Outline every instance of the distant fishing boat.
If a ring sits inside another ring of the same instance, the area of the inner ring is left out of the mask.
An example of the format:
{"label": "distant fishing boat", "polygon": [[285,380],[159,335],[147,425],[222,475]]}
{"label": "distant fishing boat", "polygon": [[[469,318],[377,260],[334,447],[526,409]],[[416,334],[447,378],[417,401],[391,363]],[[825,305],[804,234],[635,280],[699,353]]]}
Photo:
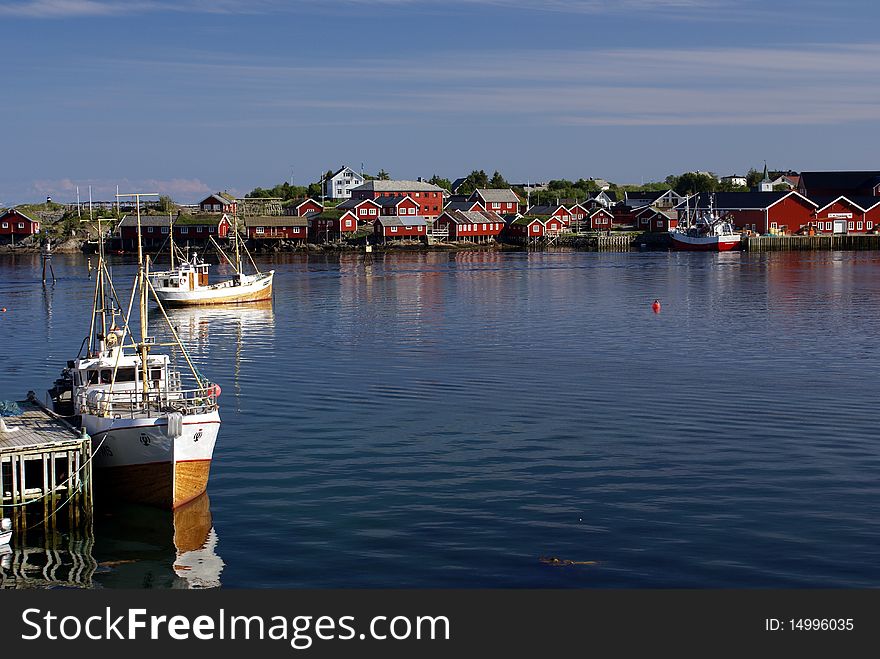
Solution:
{"label": "distant fishing boat", "polygon": [[[148,297],[156,294],[146,275],[140,232],[140,195],[136,195],[139,263],[136,280],[127,307],[119,298],[104,257],[103,240],[100,245],[89,334],[83,341],[78,357],[70,360],[50,392],[55,412],[70,418],[73,424],[84,428],[92,439],[96,485],[102,494],[110,493],[117,498],[175,509],[206,491],[214,447],[220,424],[217,398],[221,390],[198,371],[169,320],[168,329],[174,339],[173,343],[159,344],[149,333]],[[161,345],[171,346],[184,357],[189,373],[178,368],[169,354],[154,351]],[[135,298],[139,306],[140,336],[136,338],[130,324]],[[160,303],[159,309],[167,322],[167,317]]]}
{"label": "distant fishing boat", "polygon": [[686,202],[684,222],[680,221],[677,227],[669,231],[673,243],[673,249],[681,251],[729,251],[741,248],[741,235],[730,221],[716,212],[714,208],[714,196],[709,196],[709,209],[699,210],[695,207],[692,212],[689,206],[689,198]]}
{"label": "distant fishing boat", "polygon": [[264,273],[259,271],[254,263],[255,273],[245,274],[242,267],[238,232],[234,227],[235,262],[225,255],[220,246],[214,243],[220,253],[235,270],[235,276],[212,284],[209,280],[209,264],[200,259],[197,252],[184,254],[176,266],[172,224],[170,235],[171,268],[166,271],[154,271],[148,273],[148,278],[159,300],[165,305],[174,306],[209,305],[253,302],[271,299],[274,270]]}

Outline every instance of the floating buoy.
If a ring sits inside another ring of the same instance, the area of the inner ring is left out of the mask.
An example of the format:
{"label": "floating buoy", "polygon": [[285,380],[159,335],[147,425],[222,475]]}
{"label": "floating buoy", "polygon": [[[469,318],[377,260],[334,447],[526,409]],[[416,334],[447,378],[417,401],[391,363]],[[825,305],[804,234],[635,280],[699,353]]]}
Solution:
{"label": "floating buoy", "polygon": [[661,309],[661,304],[659,300],[660,299],[655,299],[652,304],[651,307],[654,313],[659,313]]}
{"label": "floating buoy", "polygon": [[7,309],[6,307],[2,307],[1,309],[0,307],[0,312],[4,313],[8,310]]}
{"label": "floating buoy", "polygon": [[221,388],[218,384],[213,384],[209,389],[209,390],[214,397],[219,397],[221,394]]}

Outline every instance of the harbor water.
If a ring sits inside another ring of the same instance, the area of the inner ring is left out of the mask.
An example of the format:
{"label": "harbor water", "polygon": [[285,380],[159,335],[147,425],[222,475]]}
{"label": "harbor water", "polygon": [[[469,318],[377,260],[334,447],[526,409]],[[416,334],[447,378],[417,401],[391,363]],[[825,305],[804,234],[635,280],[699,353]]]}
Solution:
{"label": "harbor water", "polygon": [[[179,514],[97,501],[94,528],[50,539],[33,533],[15,539],[0,572],[9,575],[51,545],[57,560],[89,565],[75,584],[98,587],[692,587],[877,587],[880,583],[880,446],[877,428],[878,373],[880,369],[880,252],[733,253],[462,252],[380,253],[367,265],[360,254],[279,254],[257,260],[262,269],[276,269],[274,304],[169,311],[169,315],[200,370],[221,385],[221,425],[207,497]],[[0,401],[47,389],[87,334],[93,290],[84,255],[55,255],[56,284],[42,287],[39,254],[0,254]],[[113,257],[112,274],[125,300],[136,267],[128,257]]]}

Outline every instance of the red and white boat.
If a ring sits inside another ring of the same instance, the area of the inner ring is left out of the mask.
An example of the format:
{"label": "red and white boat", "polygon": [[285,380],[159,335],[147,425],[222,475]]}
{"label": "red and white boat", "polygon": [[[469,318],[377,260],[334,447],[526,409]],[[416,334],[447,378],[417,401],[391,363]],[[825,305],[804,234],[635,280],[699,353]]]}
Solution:
{"label": "red and white boat", "polygon": [[721,217],[715,212],[711,196],[709,210],[692,210],[686,205],[685,216],[678,226],[670,231],[674,249],[682,251],[714,251],[718,252],[736,250],[741,249],[741,234],[727,218]]}

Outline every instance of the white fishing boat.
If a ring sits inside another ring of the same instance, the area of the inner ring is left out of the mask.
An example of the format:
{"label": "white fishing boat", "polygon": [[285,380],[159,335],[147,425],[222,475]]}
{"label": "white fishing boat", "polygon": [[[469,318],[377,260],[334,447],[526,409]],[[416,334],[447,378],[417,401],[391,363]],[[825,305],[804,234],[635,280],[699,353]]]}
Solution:
{"label": "white fishing boat", "polygon": [[690,208],[690,197],[685,201],[685,215],[679,222],[678,226],[670,231],[674,249],[684,251],[727,251],[741,249],[741,234],[728,219],[719,215],[714,208],[714,198],[710,195],[708,209]]}
{"label": "white fishing boat", "polygon": [[235,248],[235,261],[226,256],[222,249],[214,242],[219,252],[235,270],[235,276],[215,283],[209,283],[209,264],[200,259],[197,252],[185,253],[175,267],[175,256],[176,248],[173,241],[173,222],[169,233],[171,262],[171,268],[166,271],[153,271],[148,273],[148,278],[159,300],[164,304],[171,306],[209,305],[220,304],[245,303],[271,299],[274,271],[260,272],[251,258],[255,273],[245,274],[242,268],[240,247],[237,227],[233,226],[233,237]]}
{"label": "white fishing boat", "polygon": [[[175,509],[206,491],[214,448],[220,424],[217,398],[221,390],[198,371],[168,319],[154,286],[147,277],[140,238],[140,197],[138,193],[137,204],[139,265],[136,279],[126,309],[119,298],[104,258],[103,243],[100,247],[90,329],[77,357],[69,361],[50,393],[56,412],[71,418],[75,424],[84,428],[92,438],[96,491],[100,494]],[[148,298],[155,298],[173,341],[160,345],[149,332]],[[156,351],[165,345],[181,354],[188,368],[180,369],[169,354]],[[138,299],[139,337],[134,336],[132,309]]]}

